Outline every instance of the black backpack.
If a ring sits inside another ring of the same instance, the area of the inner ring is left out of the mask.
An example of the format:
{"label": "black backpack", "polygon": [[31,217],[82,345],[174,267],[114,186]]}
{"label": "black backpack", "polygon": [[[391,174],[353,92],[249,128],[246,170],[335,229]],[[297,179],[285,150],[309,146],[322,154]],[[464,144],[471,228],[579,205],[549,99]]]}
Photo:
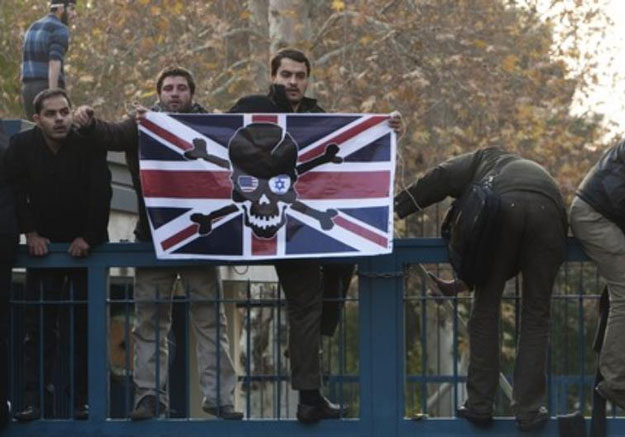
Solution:
{"label": "black backpack", "polygon": [[499,160],[491,175],[484,180],[470,184],[461,195],[453,202],[442,223],[441,234],[447,243],[449,261],[458,277],[471,287],[485,283],[489,276],[494,258],[494,254],[501,230],[501,198],[492,188],[494,180],[504,166],[515,158]]}

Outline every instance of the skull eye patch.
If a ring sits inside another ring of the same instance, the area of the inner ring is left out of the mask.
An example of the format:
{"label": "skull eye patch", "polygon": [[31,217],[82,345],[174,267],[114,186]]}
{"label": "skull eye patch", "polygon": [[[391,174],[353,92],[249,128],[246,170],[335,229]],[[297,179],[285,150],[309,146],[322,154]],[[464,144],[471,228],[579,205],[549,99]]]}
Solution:
{"label": "skull eye patch", "polygon": [[253,176],[245,175],[240,175],[237,181],[241,191],[247,193],[255,191],[259,184],[259,180]]}
{"label": "skull eye patch", "polygon": [[285,174],[281,174],[273,177],[269,181],[269,187],[272,192],[276,194],[281,195],[287,193],[290,188],[291,180],[289,176]]}

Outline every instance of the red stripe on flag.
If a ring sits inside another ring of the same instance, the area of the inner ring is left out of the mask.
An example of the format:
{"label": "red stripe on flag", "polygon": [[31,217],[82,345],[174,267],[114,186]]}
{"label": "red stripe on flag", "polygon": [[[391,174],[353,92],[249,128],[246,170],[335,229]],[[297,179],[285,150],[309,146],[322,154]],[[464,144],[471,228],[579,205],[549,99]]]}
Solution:
{"label": "red stripe on flag", "polygon": [[218,171],[182,171],[160,170],[141,170],[141,180],[144,197],[190,198],[226,199],[231,197],[232,193],[232,184],[230,178],[230,172]]}
{"label": "red stripe on flag", "polygon": [[185,151],[193,149],[194,147],[193,145],[175,135],[169,131],[157,125],[146,119],[141,121],[141,125],[170,143]]}
{"label": "red stripe on flag", "polygon": [[277,255],[277,235],[275,235],[270,239],[265,239],[257,237],[256,235],[252,233],[252,255]]}
{"label": "red stripe on flag", "polygon": [[374,116],[328,140],[313,149],[306,151],[298,157],[298,162],[304,162],[323,154],[327,145],[331,143],[335,143],[339,145],[375,125],[389,119],[391,117],[384,115],[386,116]]}
{"label": "red stripe on flag", "polygon": [[295,185],[299,200],[314,199],[346,199],[379,198],[388,196],[390,187],[390,171],[372,171],[370,172],[312,172],[306,173],[299,177]]}
{"label": "red stripe on flag", "polygon": [[278,116],[274,115],[256,114],[252,116],[252,122],[259,123],[265,122],[278,124]]}
{"label": "red stripe on flag", "polygon": [[335,217],[334,216],[333,220],[335,224],[360,236],[385,248],[388,246],[388,240],[384,237],[377,234],[355,223],[350,221],[339,215]]}
{"label": "red stripe on flag", "polygon": [[162,250],[167,250],[173,246],[186,239],[196,234],[198,228],[198,224],[193,224],[168,238],[161,243]]}

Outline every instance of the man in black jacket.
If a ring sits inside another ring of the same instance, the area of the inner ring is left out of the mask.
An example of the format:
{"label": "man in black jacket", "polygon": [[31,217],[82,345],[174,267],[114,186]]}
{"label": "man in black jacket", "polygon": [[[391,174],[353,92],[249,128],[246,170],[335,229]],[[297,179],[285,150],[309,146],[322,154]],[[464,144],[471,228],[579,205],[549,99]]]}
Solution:
{"label": "man in black jacket", "polygon": [[[43,90],[34,100],[36,127],[12,137],[5,159],[5,168],[15,194],[19,228],[26,236],[30,256],[46,256],[50,242],[69,243],[68,253],[75,257],[86,257],[93,246],[108,240],[107,228],[111,195],[110,176],[104,152],[90,150],[85,144],[92,140],[79,136],[72,128],[71,102],[63,89]],[[73,320],[75,392],[71,393],[74,403],[74,417],[81,419],[87,418],[87,312],[86,308],[87,278],[86,269],[28,269],[24,300],[33,302],[27,305],[25,317],[26,335],[24,346],[25,401],[26,407],[14,416],[19,420],[34,420],[41,416],[41,407],[47,400],[40,399],[41,387],[50,385],[55,356],[59,321]],[[44,382],[38,379],[43,366]],[[40,336],[44,339],[43,347],[39,345]],[[43,327],[38,323],[43,317]],[[48,305],[43,304],[51,301],[55,303]],[[68,300],[73,302],[56,304]]]}
{"label": "man in black jacket", "polygon": [[9,139],[4,133],[0,118],[0,431],[9,422],[8,396],[9,380],[8,344],[9,340],[9,304],[11,277],[11,270],[18,240],[18,232],[13,193],[5,178],[6,172],[4,165],[4,155],[8,146]]}
{"label": "man in black jacket", "polygon": [[[323,419],[339,418],[341,414],[340,407],[333,404],[320,393],[321,383],[321,375],[319,355],[321,344],[321,335],[332,336],[338,324],[343,300],[349,286],[354,270],[354,264],[336,263],[324,263],[317,260],[305,259],[276,262],[275,268],[286,297],[288,306],[289,334],[289,353],[291,365],[291,384],[294,389],[299,391],[298,420],[303,423],[313,423]],[[240,98],[228,112],[235,113],[320,113],[326,112],[318,105],[316,100],[305,96],[311,69],[311,63],[302,51],[291,49],[283,49],[271,59],[271,87],[268,95],[253,95]],[[393,117],[391,126],[398,131],[401,122],[399,117]]]}
{"label": "man in black jacket", "polygon": [[495,240],[493,262],[484,283],[476,285],[474,301],[469,323],[470,357],[467,384],[468,398],[457,414],[479,424],[487,424],[492,420],[494,400],[498,385],[500,353],[498,327],[501,297],[506,281],[521,272],[523,277],[522,290],[521,330],[514,374],[513,409],[521,430],[533,430],[547,423],[548,414],[544,405],[546,389],[546,359],[549,331],[551,294],[556,275],[565,256],[566,214],[557,184],[544,168],[534,162],[495,148],[479,150],[450,159],[428,171],[407,189],[396,195],[395,208],[399,217],[403,218],[449,196],[457,198],[474,182],[483,181],[492,176],[493,191],[501,197],[499,234],[491,236]]}
{"label": "man in black jacket", "polygon": [[625,329],[625,163],[625,141],[621,141],[606,151],[586,176],[580,185],[570,208],[570,221],[573,234],[582,244],[587,255],[596,262],[599,273],[607,282],[610,303],[606,329],[599,360],[599,369],[604,380],[597,385],[596,390],[601,396],[620,407],[625,409],[625,350],[623,346],[621,336]]}
{"label": "man in black jacket", "polygon": [[[221,293],[218,269],[212,265],[172,268],[136,268],[134,296],[135,302],[135,324],[132,332],[134,340],[134,359],[135,407],[130,416],[132,420],[144,420],[165,414],[169,407],[169,400],[167,384],[169,347],[167,339],[172,326],[172,311],[171,300],[178,275],[185,291],[189,292],[191,321],[196,334],[196,345],[200,386],[203,396],[202,407],[205,412],[223,419],[236,420],[242,419],[243,414],[234,408],[234,392],[236,384],[236,374],[230,354],[225,311],[221,302],[217,312],[211,300],[218,299]],[[152,237],[141,186],[139,162],[139,138],[135,118],[130,118],[119,123],[109,123],[93,117],[93,109],[87,106],[77,108],[75,117],[78,125],[98,138],[98,144],[107,150],[124,151],[137,197],[139,218],[135,230],[136,240],[151,243]],[[155,111],[182,113],[207,113],[203,107],[193,101],[195,82],[192,73],[182,67],[167,67],[158,75],[156,87],[158,101],[151,109]],[[160,362],[159,382],[157,381],[156,360]],[[139,118],[145,115],[145,107],[139,111]],[[157,350],[156,343],[158,337],[160,345]],[[156,300],[166,300],[162,303],[155,303]]]}

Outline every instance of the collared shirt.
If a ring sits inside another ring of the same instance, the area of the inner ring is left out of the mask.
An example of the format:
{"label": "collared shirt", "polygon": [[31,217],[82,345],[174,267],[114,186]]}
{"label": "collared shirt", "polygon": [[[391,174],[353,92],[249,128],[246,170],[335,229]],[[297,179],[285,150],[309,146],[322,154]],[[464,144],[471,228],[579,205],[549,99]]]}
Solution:
{"label": "collared shirt", "polygon": [[49,60],[57,60],[61,61],[61,70],[59,78],[59,86],[65,88],[65,79],[63,69],[63,64],[64,58],[69,46],[69,29],[57,16],[51,13],[32,24],[25,34],[23,48],[23,57],[22,68],[23,82],[42,81],[48,81]]}

